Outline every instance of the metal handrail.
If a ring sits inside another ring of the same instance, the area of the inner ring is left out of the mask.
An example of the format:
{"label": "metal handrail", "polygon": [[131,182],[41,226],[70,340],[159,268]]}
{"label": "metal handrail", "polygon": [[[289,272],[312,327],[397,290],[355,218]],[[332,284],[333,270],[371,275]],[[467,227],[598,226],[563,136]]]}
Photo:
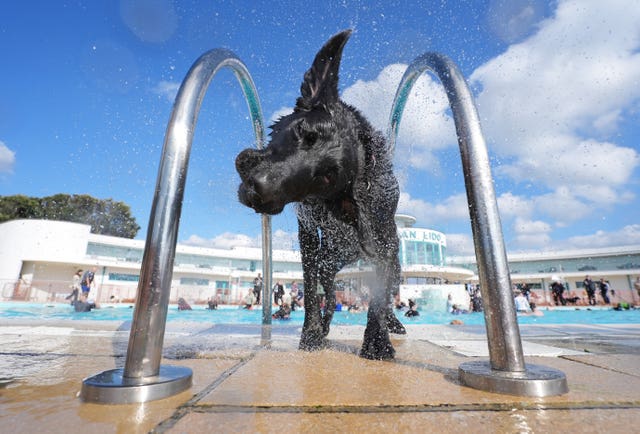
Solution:
{"label": "metal handrail", "polygon": [[[191,369],[176,367],[164,367],[160,366],[179,224],[191,146],[195,128],[202,101],[212,79],[220,69],[230,67],[241,86],[247,102],[258,149],[264,147],[264,124],[257,92],[246,66],[233,52],[225,49],[214,49],[202,55],[192,66],[179,89],[166,133],[150,217],[138,288],[135,308],[124,369],[104,372],[83,382],[82,398],[86,400],[97,402],[143,402],[172,395],[191,386]],[[262,215],[263,241],[263,270],[266,288],[270,288],[271,264],[271,222],[268,216]]]}
{"label": "metal handrail", "polygon": [[461,156],[471,222],[481,292],[483,300],[490,359],[489,365],[481,363],[464,364],[460,366],[460,377],[462,382],[472,387],[521,395],[543,396],[564,393],[568,390],[564,373],[532,365],[525,365],[522,346],[513,297],[506,253],[487,149],[472,95],[458,67],[447,57],[438,53],[428,52],[415,59],[406,70],[397,89],[389,119],[388,138],[389,151],[393,153],[401,117],[412,87],[423,72],[430,70],[439,78],[444,87],[453,113]]}

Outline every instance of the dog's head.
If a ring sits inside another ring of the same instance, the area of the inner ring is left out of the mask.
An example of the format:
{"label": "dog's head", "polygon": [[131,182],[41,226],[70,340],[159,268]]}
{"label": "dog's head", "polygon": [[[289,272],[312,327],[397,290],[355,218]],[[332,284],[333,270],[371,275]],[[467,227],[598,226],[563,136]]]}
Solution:
{"label": "dog's head", "polygon": [[349,29],[332,37],[318,52],[310,69],[305,73],[300,96],[297,100],[293,113],[281,118],[271,127],[270,142],[264,150],[248,149],[243,151],[236,157],[236,168],[242,180],[238,192],[240,202],[260,213],[275,214],[281,212],[287,203],[298,202],[310,197],[329,200],[337,197],[348,189],[357,171],[357,156],[354,144],[358,139],[358,129],[350,109],[338,98],[338,72],[343,48],[351,33]]}

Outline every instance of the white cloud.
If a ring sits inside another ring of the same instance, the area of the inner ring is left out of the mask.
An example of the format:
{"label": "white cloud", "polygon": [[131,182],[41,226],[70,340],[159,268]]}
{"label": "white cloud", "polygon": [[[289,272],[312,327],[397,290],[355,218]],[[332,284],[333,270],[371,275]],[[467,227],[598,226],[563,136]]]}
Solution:
{"label": "white cloud", "polygon": [[519,217],[523,218],[527,218],[533,213],[533,202],[524,197],[512,194],[510,191],[499,196],[497,199],[501,219],[507,219]]}
{"label": "white cloud", "polygon": [[[263,244],[261,235],[253,237],[243,234],[225,232],[222,234],[210,239],[203,238],[197,235],[192,235],[187,239],[181,243],[187,245],[200,247],[224,249],[230,249],[234,247],[259,247]],[[297,233],[292,233],[277,229],[272,234],[272,248],[279,250],[287,250],[298,249],[298,238]]]}
{"label": "white cloud", "polygon": [[137,36],[142,42],[161,43],[170,39],[177,29],[179,17],[175,9],[173,2],[169,0],[121,0],[120,5],[120,12],[122,19],[131,32]]}
{"label": "white cloud", "polygon": [[269,125],[272,125],[282,117],[286,116],[292,113],[294,108],[290,107],[281,107],[281,108],[277,110],[273,113],[269,119]]}
{"label": "white cloud", "polygon": [[640,55],[637,51],[640,47],[640,9],[628,7],[628,2],[615,1],[605,4],[599,0],[560,1],[555,16],[541,23],[537,33],[521,43],[512,46],[504,53],[478,68],[471,76],[471,81],[482,90],[477,99],[485,133],[491,148],[512,161],[497,168],[497,172],[518,181],[529,179],[553,189],[564,186],[583,201],[610,204],[619,202],[630,193],[625,188],[640,160],[637,150],[617,145],[601,138],[616,132],[620,121],[630,116],[640,101]]}
{"label": "white cloud", "polygon": [[551,238],[549,234],[551,233],[552,229],[551,225],[543,221],[538,220],[534,221],[525,219],[519,217],[514,220],[513,229],[515,236],[514,241],[515,247],[524,248],[545,247],[551,245]]}
{"label": "white cloud", "polygon": [[166,98],[169,102],[174,102],[181,84],[178,82],[171,82],[162,80],[158,83],[152,91],[162,97]]}
{"label": "white cloud", "polygon": [[[520,41],[478,68],[469,78],[473,88],[479,90],[477,102],[483,128],[491,153],[496,156],[493,173],[502,178],[499,185],[508,187],[498,197],[500,212],[511,242],[522,248],[538,248],[550,243],[554,228],[563,227],[619,204],[636,200],[637,184],[633,178],[640,165],[640,157],[637,146],[629,147],[616,143],[621,125],[633,123],[640,106],[640,20],[640,8],[632,8],[624,1],[602,2],[598,0],[559,0],[554,16],[540,22],[542,1],[516,0],[509,2],[493,0],[491,8],[502,11],[499,34],[505,41]],[[436,173],[440,170],[439,151],[457,147],[454,127],[445,94],[440,84],[424,73],[413,88],[404,112],[394,156],[398,175],[402,177],[406,167]],[[393,64],[384,68],[373,81],[358,81],[343,91],[342,99],[358,108],[376,128],[386,133],[392,101],[406,65]],[[422,225],[434,227],[443,222],[469,220],[466,196],[458,187],[445,201],[434,204],[405,191],[401,193],[398,211],[414,215]],[[273,119],[290,112],[291,108],[282,108],[272,115]],[[633,239],[632,226],[620,232]],[[511,187],[505,179],[515,181]]]}
{"label": "white cloud", "polygon": [[[501,216],[516,243],[522,247],[538,247],[550,241],[553,228],[563,227],[593,214],[636,199],[634,175],[640,166],[640,156],[637,149],[615,143],[619,126],[637,113],[640,100],[640,31],[640,8],[631,10],[625,2],[613,2],[610,7],[596,0],[584,1],[559,1],[555,16],[533,25],[532,17],[540,16],[539,9],[527,10],[527,2],[517,1],[509,11],[510,19],[526,21],[528,27],[536,32],[477,69],[470,78],[474,88],[480,89],[477,102],[489,148],[501,162],[493,168],[495,174],[515,180],[513,190],[501,194],[498,199]],[[445,147],[454,130],[441,87],[428,80],[417,95],[435,95],[429,115],[424,114],[424,102],[407,121],[403,118],[400,135],[404,126],[411,125],[409,139],[398,144],[396,158],[415,168],[433,171],[439,167],[434,151]],[[372,119],[378,128],[385,126],[396,86],[404,69],[402,65],[391,65],[372,83],[359,82],[345,91],[345,97]],[[400,211],[414,214],[423,224],[432,225],[455,218],[467,218],[466,199],[454,202],[451,198],[440,205],[435,205],[403,192],[400,201]],[[426,128],[427,124],[436,126],[435,133]],[[409,141],[414,143],[411,153],[407,152]],[[520,187],[530,188],[530,193]]]}
{"label": "white cloud", "polygon": [[4,142],[0,141],[0,173],[12,173],[15,162],[15,152],[8,148],[8,147]]}
{"label": "white cloud", "polygon": [[[439,162],[432,152],[456,145],[457,141],[453,122],[447,111],[449,107],[444,89],[428,75],[423,74],[414,85],[405,107],[399,128],[394,157],[398,167],[408,166],[426,170],[439,170]],[[344,91],[342,97],[344,101],[359,109],[376,128],[386,134],[392,105],[398,85],[407,67],[401,64],[393,64],[384,68],[375,80],[367,82],[359,80]]]}
{"label": "white cloud", "polygon": [[570,237],[566,242],[573,248],[588,248],[629,245],[636,245],[640,244],[640,223],[626,226],[619,230],[615,231],[598,231],[590,235]]}
{"label": "white cloud", "polygon": [[257,247],[256,239],[255,239],[243,234],[237,234],[226,232],[211,239],[206,239],[196,235],[192,235],[186,240],[181,243],[183,244],[192,246],[224,249],[230,249],[234,247]]}
{"label": "white cloud", "polygon": [[420,199],[412,198],[410,194],[403,191],[400,195],[398,207],[398,213],[408,214],[413,216],[422,224],[428,226],[438,222],[456,220],[460,221],[469,220],[469,212],[467,203],[466,194],[457,194],[449,197],[442,202],[437,204],[433,204]]}
{"label": "white cloud", "polygon": [[474,245],[472,237],[468,234],[453,233],[451,234],[446,234],[447,246],[447,256],[467,256],[475,254]]}
{"label": "white cloud", "polygon": [[489,29],[498,37],[508,43],[512,43],[527,35],[535,26],[539,21],[543,11],[543,0],[491,0],[489,8],[488,21]]}

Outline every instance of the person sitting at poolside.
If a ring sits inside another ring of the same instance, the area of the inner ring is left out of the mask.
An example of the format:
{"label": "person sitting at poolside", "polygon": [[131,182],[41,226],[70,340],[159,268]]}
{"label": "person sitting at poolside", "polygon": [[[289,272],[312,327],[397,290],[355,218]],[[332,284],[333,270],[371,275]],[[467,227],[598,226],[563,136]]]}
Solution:
{"label": "person sitting at poolside", "polygon": [[278,311],[275,312],[272,316],[273,319],[277,319],[284,320],[290,319],[291,308],[289,304],[281,302]]}
{"label": "person sitting at poolside", "polygon": [[543,312],[536,308],[536,304],[534,303],[530,303],[531,312],[518,312],[518,315],[523,316],[544,316]]}
{"label": "person sitting at poolside", "polygon": [[448,313],[453,313],[454,307],[453,301],[452,294],[448,294],[447,301],[447,306],[446,308]]}
{"label": "person sitting at poolside", "polygon": [[84,293],[79,296],[79,299],[73,302],[74,310],[76,312],[90,312],[94,308],[100,307],[93,301],[89,301],[86,294]]}
{"label": "person sitting at poolside", "polygon": [[451,308],[451,309],[450,313],[454,315],[464,314],[468,314],[469,312],[469,311],[465,309],[461,309],[457,304],[453,304]]}
{"label": "person sitting at poolside", "polygon": [[342,311],[342,307],[343,307],[342,303],[340,299],[337,299],[335,309],[333,309],[337,312],[338,312]]}
{"label": "person sitting at poolside", "polygon": [[627,302],[620,302],[612,309],[618,311],[625,310],[629,310],[630,308],[630,304]]}
{"label": "person sitting at poolside", "polygon": [[182,311],[183,310],[192,310],[191,306],[190,306],[184,298],[180,297],[178,300],[178,310]]}
{"label": "person sitting at poolside", "polygon": [[420,314],[417,310],[417,304],[414,300],[410,299],[408,300],[409,308],[405,313],[405,317],[412,317],[419,316]]}
{"label": "person sitting at poolside", "polygon": [[516,310],[519,313],[530,313],[532,310],[530,305],[528,301],[520,291],[518,291],[514,300],[515,304]]}
{"label": "person sitting at poolside", "polygon": [[243,309],[250,310],[252,309],[252,307],[256,302],[255,296],[253,291],[254,290],[250,289],[246,296],[243,299]]}
{"label": "person sitting at poolside", "polygon": [[217,298],[212,297],[208,299],[208,305],[207,309],[212,310],[216,310],[218,307],[218,302]]}

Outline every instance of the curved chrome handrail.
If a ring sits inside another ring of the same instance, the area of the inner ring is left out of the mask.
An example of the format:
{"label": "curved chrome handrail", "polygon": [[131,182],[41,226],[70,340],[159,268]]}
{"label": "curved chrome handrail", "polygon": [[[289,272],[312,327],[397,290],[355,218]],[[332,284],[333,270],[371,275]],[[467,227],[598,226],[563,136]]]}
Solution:
{"label": "curved chrome handrail", "polygon": [[[545,385],[541,388],[537,373],[531,374],[532,369],[525,365],[521,340],[517,320],[506,253],[487,149],[472,95],[459,69],[448,57],[438,53],[428,52],[415,59],[407,69],[399,84],[391,110],[387,135],[389,151],[394,151],[400,121],[412,87],[423,72],[430,70],[439,78],[444,87],[453,113],[461,156],[471,222],[481,292],[483,300],[491,367],[474,366],[469,369],[463,364],[460,369],[462,381],[473,387],[509,393],[539,396],[564,393],[568,390],[564,374],[555,370],[550,377],[557,381],[548,382],[550,369],[542,369],[545,373]],[[468,371],[483,371],[479,376]],[[515,378],[533,381],[510,381]],[[507,373],[506,377],[499,372]]]}
{"label": "curved chrome handrail", "polygon": [[[191,386],[191,370],[160,366],[169,300],[180,217],[192,140],[202,101],[212,79],[218,71],[226,67],[231,68],[241,87],[248,105],[258,149],[264,146],[264,124],[258,96],[254,83],[245,65],[233,52],[225,49],[215,49],[205,53],[196,60],[183,81],[177,95],[166,133],[150,217],[138,288],[135,308],[124,369],[104,372],[83,382],[82,399],[98,402],[143,402],[172,395]],[[270,288],[271,272],[271,221],[269,216],[262,216],[263,243],[263,273],[266,288]],[[271,323],[271,304],[268,303],[268,323]]]}

